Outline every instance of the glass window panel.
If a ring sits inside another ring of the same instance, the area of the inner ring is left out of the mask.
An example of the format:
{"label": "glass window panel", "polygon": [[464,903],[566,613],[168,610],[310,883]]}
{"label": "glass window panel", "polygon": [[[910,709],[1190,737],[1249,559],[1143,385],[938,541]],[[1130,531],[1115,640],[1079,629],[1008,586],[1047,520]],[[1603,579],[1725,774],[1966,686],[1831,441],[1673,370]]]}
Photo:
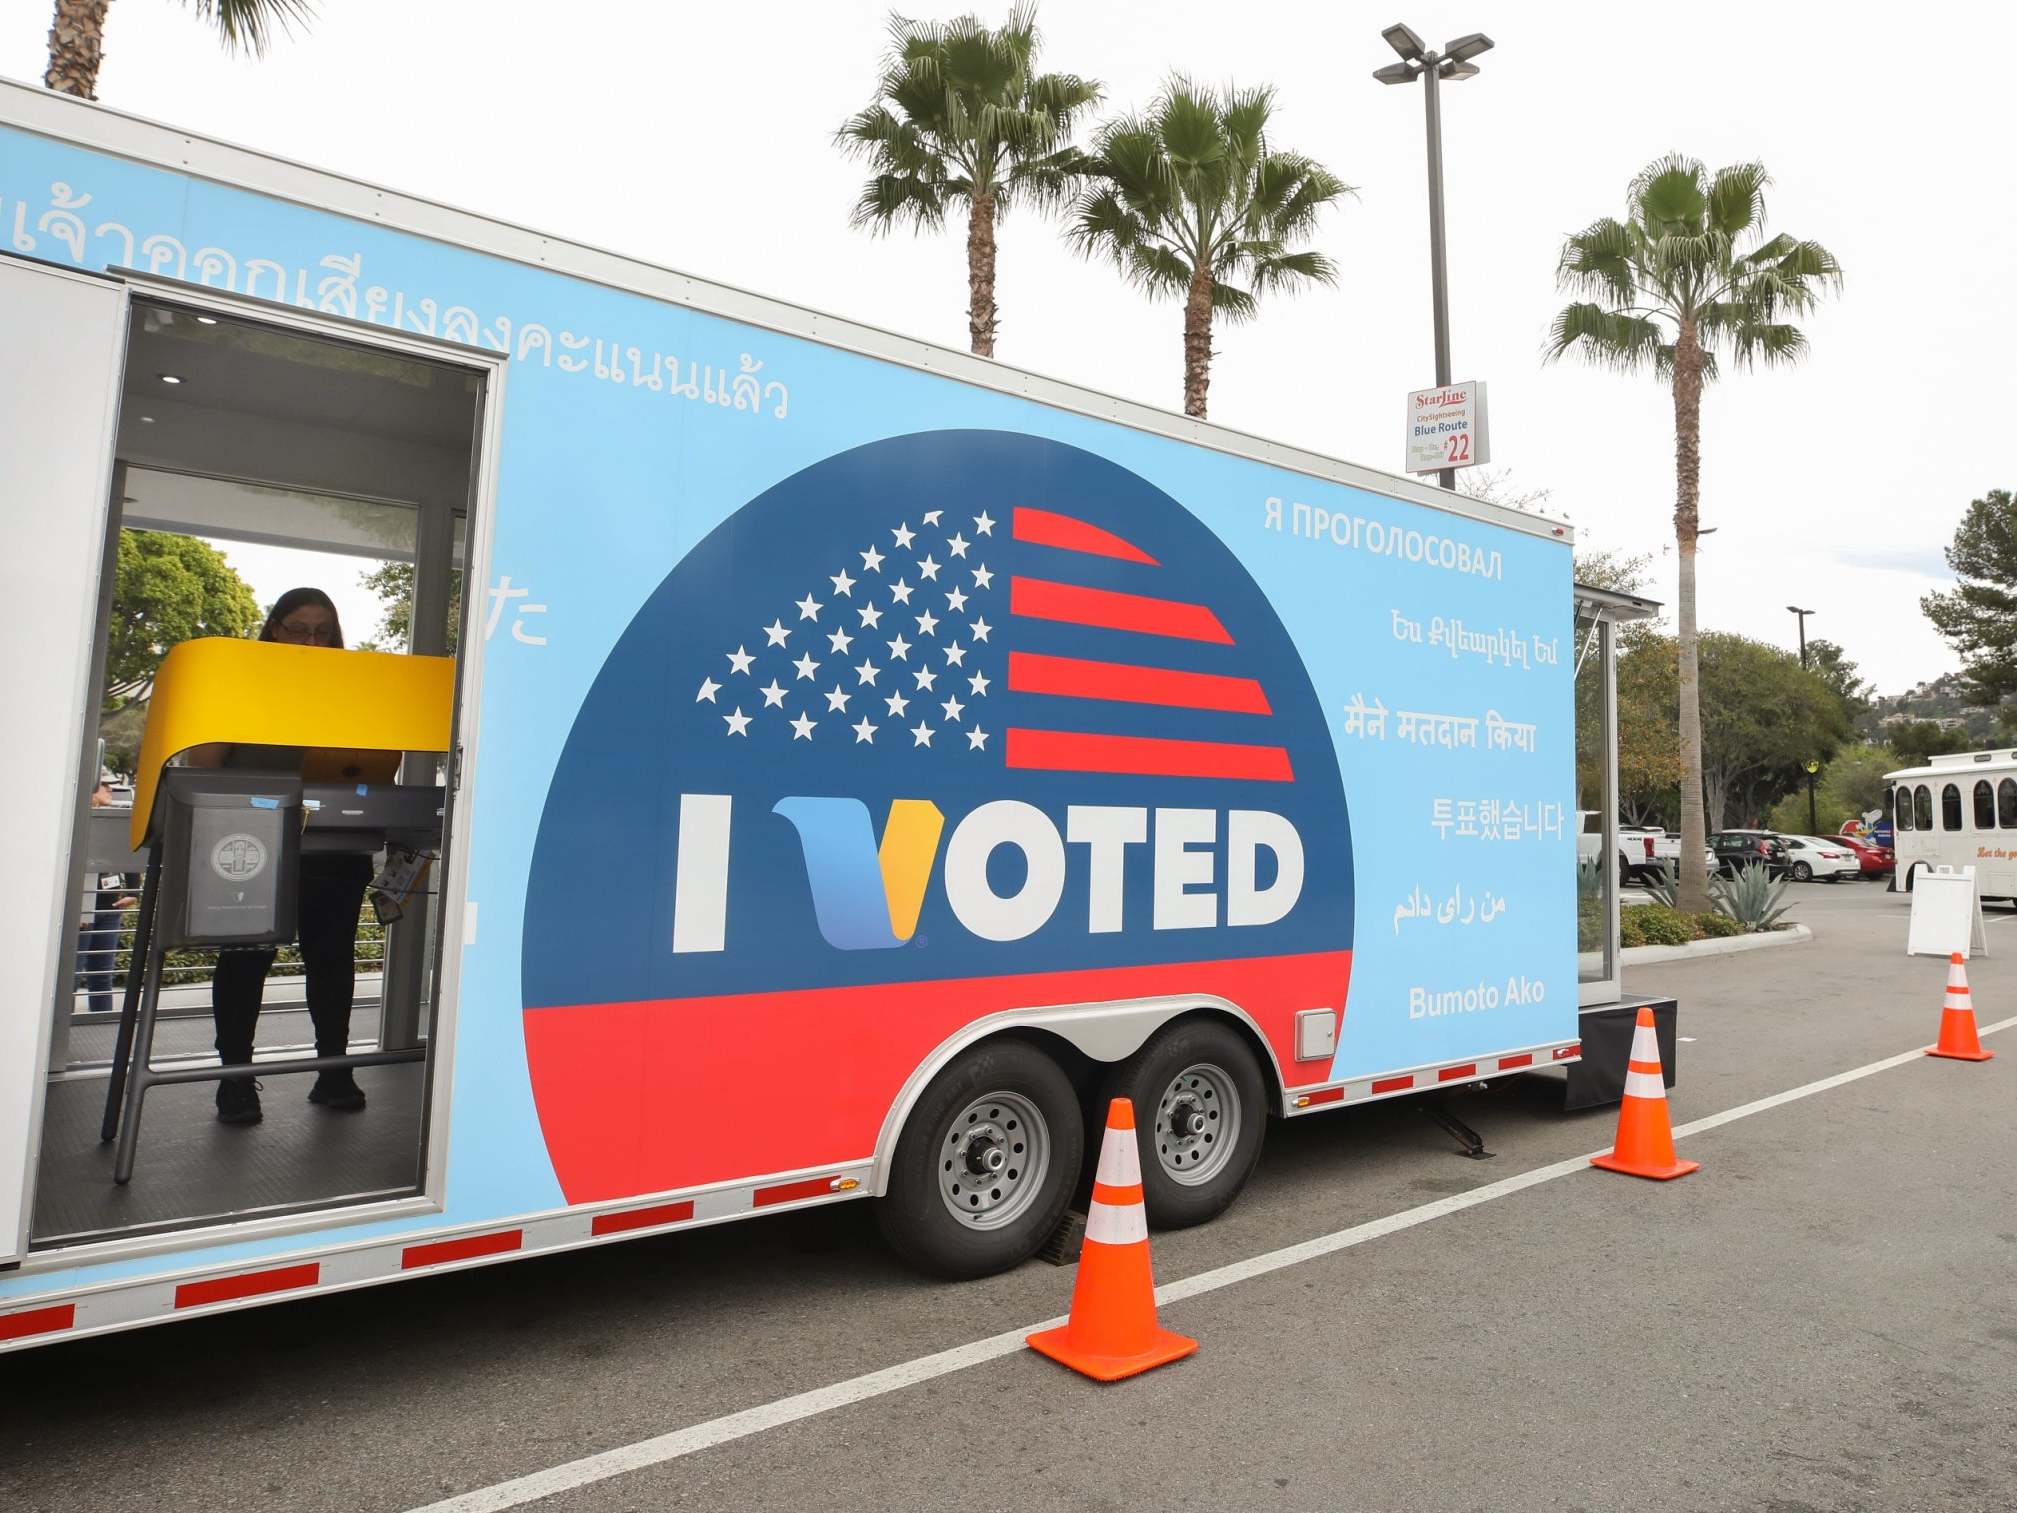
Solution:
{"label": "glass window panel", "polygon": [[1962,808],[1960,792],[1957,784],[1950,783],[1943,785],[1941,799],[1941,828],[1946,831],[1959,831],[1962,827]]}
{"label": "glass window panel", "polygon": [[1987,780],[1978,780],[1972,789],[1974,827],[1979,830],[1988,830],[1996,828],[1996,808],[1992,786]]}

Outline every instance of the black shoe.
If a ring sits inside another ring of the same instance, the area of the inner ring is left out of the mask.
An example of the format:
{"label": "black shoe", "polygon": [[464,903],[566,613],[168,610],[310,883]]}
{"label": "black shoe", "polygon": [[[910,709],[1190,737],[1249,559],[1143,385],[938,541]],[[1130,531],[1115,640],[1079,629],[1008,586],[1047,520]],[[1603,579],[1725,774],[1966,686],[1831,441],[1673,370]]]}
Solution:
{"label": "black shoe", "polygon": [[339,1111],[349,1112],[363,1110],[367,1104],[365,1095],[348,1068],[320,1072],[308,1095],[308,1101]]}
{"label": "black shoe", "polygon": [[222,1123],[235,1125],[254,1124],[262,1121],[263,1114],[257,1090],[263,1085],[250,1077],[230,1077],[219,1082],[216,1095],[217,1119]]}

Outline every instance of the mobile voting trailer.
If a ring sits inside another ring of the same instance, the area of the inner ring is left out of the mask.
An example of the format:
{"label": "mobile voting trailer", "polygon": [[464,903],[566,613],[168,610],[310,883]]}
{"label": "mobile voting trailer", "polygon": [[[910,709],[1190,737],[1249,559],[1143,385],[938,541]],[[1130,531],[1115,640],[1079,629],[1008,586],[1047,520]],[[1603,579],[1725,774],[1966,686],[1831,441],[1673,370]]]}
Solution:
{"label": "mobile voting trailer", "polygon": [[[1578,1011],[1569,533],[1564,526],[13,84],[0,85],[0,500],[14,739],[0,748],[11,855],[0,919],[0,1344],[18,1346],[807,1205],[875,1196],[897,1248],[934,1270],[973,1275],[1027,1258],[1059,1222],[1081,1172],[1087,1110],[1122,1092],[1139,1104],[1150,1216],[1195,1223],[1229,1204],[1256,1160],[1265,1122],[1576,1060]],[[348,1052],[371,1104],[345,1115],[302,1102],[317,1059],[282,956],[259,1025],[264,1124],[216,1124],[206,961],[163,950],[145,1048],[85,1005],[110,895],[170,852],[229,893],[294,853],[245,828],[181,849],[160,764],[207,744],[280,755],[307,869],[343,816],[416,791],[434,829],[423,884],[358,972]],[[358,684],[398,656],[276,645],[226,657],[193,640],[161,664],[132,815],[90,809],[100,710],[131,647],[107,637],[120,562],[183,538],[320,552],[331,577],[389,563],[408,576],[409,652],[443,667],[432,737],[357,732],[327,711],[375,706]],[[146,1093],[125,1182],[104,1142],[126,1074]]]}

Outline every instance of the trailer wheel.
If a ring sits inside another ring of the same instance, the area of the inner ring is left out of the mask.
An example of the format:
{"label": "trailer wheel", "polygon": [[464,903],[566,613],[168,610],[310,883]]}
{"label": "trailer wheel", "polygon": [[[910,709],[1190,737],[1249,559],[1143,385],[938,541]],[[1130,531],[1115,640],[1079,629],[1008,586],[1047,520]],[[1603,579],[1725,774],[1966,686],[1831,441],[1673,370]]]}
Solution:
{"label": "trailer wheel", "polygon": [[1267,1089],[1260,1067],[1244,1039],[1225,1023],[1193,1018],[1162,1031],[1110,1074],[1103,1089],[1101,1112],[1112,1097],[1127,1096],[1134,1105],[1147,1216],[1153,1226],[1166,1229],[1187,1227],[1211,1220],[1231,1205],[1253,1170],[1262,1148],[1267,1112]]}
{"label": "trailer wheel", "polygon": [[975,1048],[956,1059],[927,1087],[908,1117],[893,1158],[887,1195],[877,1204],[880,1228],[894,1251],[919,1269],[960,1280],[1008,1270],[1030,1257],[1056,1227],[1077,1183],[1084,1150],[1084,1120],[1072,1083],[1052,1059],[1026,1041],[1000,1040]]}

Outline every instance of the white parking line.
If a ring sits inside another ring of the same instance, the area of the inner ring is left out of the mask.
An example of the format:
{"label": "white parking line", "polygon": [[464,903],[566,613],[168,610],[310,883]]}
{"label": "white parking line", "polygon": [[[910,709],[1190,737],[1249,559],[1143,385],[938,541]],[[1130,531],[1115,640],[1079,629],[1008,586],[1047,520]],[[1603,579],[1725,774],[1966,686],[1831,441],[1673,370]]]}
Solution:
{"label": "white parking line", "polygon": [[[425,1505],[413,1513],[497,1513],[880,1396],[1016,1353],[1029,1333],[1063,1323],[1053,1318],[616,1448]],[[1559,1161],[1462,1193],[1175,1281],[1157,1289],[1157,1302],[1166,1306],[1390,1235],[1588,1169],[1589,1154]],[[1917,1048],[1681,1125],[1672,1131],[1677,1139],[1700,1133],[1923,1059],[1924,1048]],[[2015,1015],[1978,1029],[1984,1037],[2017,1026]]]}

